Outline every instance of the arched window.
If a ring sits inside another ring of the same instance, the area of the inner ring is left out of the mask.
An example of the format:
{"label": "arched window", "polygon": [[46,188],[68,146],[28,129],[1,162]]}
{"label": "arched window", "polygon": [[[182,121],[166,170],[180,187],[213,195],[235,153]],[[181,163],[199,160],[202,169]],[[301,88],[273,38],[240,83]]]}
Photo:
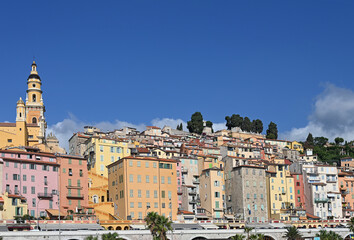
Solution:
{"label": "arched window", "polygon": [[22,117],[22,113],[20,111],[19,116],[20,117]]}
{"label": "arched window", "polygon": [[36,102],[36,95],[34,93],[32,96],[33,102]]}
{"label": "arched window", "polygon": [[36,124],[37,122],[37,120],[34,116],[32,119],[32,123]]}
{"label": "arched window", "polygon": [[97,195],[95,195],[91,198],[93,198],[93,203],[98,203],[99,201],[99,199]]}

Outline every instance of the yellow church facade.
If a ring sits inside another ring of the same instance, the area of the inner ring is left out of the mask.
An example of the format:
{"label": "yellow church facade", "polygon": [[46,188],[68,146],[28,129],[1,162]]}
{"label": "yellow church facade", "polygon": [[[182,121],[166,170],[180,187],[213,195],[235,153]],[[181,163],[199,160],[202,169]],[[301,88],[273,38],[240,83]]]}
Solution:
{"label": "yellow church facade", "polygon": [[25,101],[20,98],[17,103],[16,108],[16,122],[12,123],[7,122],[3,123],[0,123],[0,149],[19,147],[35,147],[46,152],[54,152],[65,153],[65,150],[59,147],[56,137],[52,134],[50,141],[46,143],[46,131],[47,125],[44,114],[45,112],[45,108],[43,100],[42,84],[40,76],[38,75],[36,62],[32,62],[30,74],[27,80],[27,88]]}

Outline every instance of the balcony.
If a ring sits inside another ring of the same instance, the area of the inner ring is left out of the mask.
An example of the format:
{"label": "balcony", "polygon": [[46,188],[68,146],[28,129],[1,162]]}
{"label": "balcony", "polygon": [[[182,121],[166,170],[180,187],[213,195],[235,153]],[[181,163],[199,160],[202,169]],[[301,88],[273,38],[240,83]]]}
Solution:
{"label": "balcony", "polygon": [[38,195],[37,195],[39,199],[48,199],[53,198],[53,194],[51,193],[38,193]]}
{"label": "balcony", "polygon": [[188,203],[193,204],[197,204],[197,200],[193,199],[192,199],[188,201],[190,202]]}
{"label": "balcony", "polygon": [[181,169],[182,175],[183,173],[187,174],[188,172],[188,168],[184,167],[182,167]]}
{"label": "balcony", "polygon": [[180,195],[184,194],[183,193],[183,191],[181,190],[177,190],[177,194]]}
{"label": "balcony", "polygon": [[188,193],[190,195],[196,195],[197,193],[197,191],[195,190],[189,190]]}
{"label": "balcony", "polygon": [[328,202],[328,198],[315,198],[315,203],[327,203]]}
{"label": "balcony", "polygon": [[77,186],[71,185],[67,185],[69,186],[65,186],[69,189],[82,189],[82,186],[75,185]]}
{"label": "balcony", "polygon": [[195,185],[201,184],[200,183],[199,179],[194,179],[193,182],[194,186]]}
{"label": "balcony", "polygon": [[281,194],[285,195],[286,193],[286,191],[282,191]]}
{"label": "balcony", "polygon": [[333,178],[328,178],[326,179],[327,183],[336,183],[337,181],[337,179]]}
{"label": "balcony", "polygon": [[67,198],[72,199],[84,199],[84,195],[83,195],[79,194],[81,195],[75,194],[71,194],[69,195],[68,193]]}

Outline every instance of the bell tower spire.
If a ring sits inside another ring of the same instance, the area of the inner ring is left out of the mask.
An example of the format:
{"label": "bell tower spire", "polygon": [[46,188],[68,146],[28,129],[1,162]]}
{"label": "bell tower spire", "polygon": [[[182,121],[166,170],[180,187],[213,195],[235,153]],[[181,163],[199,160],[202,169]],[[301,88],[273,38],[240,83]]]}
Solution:
{"label": "bell tower spire", "polygon": [[37,71],[37,66],[34,60],[31,66],[31,71],[27,81],[27,85],[26,104],[26,124],[36,124],[40,129],[38,138],[40,142],[44,142],[45,138],[45,133],[46,127],[45,116],[44,118],[45,107],[43,102],[42,91],[41,89],[42,83]]}

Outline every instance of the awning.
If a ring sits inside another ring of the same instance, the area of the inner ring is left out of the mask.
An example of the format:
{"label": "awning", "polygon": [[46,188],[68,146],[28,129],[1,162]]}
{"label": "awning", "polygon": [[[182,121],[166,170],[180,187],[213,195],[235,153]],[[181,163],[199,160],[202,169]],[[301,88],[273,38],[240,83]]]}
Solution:
{"label": "awning", "polygon": [[147,228],[146,225],[143,225],[139,224],[141,225],[136,224],[132,224],[129,226],[133,229],[131,230],[145,230]]}
{"label": "awning", "polygon": [[4,200],[1,196],[0,198],[0,202],[4,202]]}
{"label": "awning", "polygon": [[[47,213],[52,216],[57,217],[55,216],[59,216],[59,210],[57,209],[46,209]],[[60,212],[60,216],[63,216],[64,218],[65,214],[61,212]]]}
{"label": "awning", "polygon": [[198,224],[204,228],[204,229],[208,230],[212,230],[219,229],[219,227],[213,224],[206,224],[200,223]]}

